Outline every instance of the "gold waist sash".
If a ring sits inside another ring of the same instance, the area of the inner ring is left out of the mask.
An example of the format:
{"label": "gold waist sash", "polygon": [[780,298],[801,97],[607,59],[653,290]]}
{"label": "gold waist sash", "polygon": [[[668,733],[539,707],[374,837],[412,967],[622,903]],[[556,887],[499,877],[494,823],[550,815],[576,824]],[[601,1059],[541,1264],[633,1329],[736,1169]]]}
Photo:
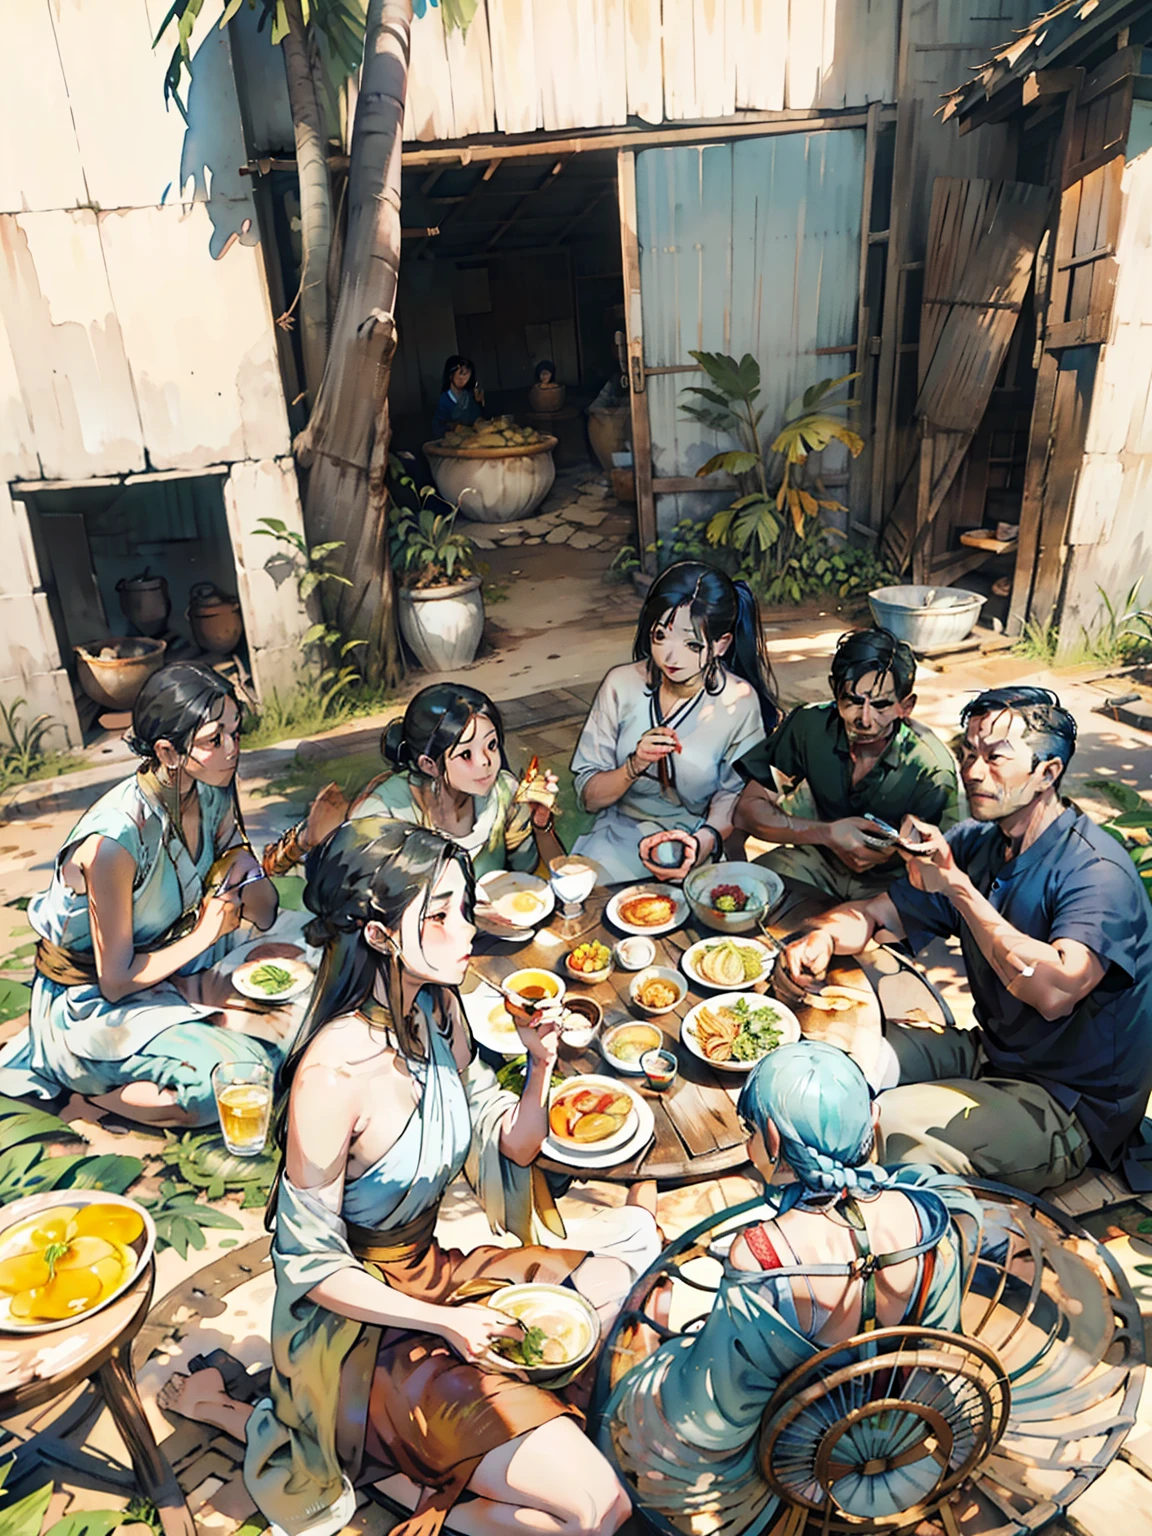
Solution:
{"label": "gold waist sash", "polygon": [[61,986],[94,985],[99,979],[94,955],[73,952],[42,937],[37,944],[35,956],[35,969],[40,974]]}
{"label": "gold waist sash", "polygon": [[439,1207],[434,1207],[409,1221],[384,1233],[351,1224],[347,1225],[347,1240],[354,1254],[363,1261],[386,1265],[409,1263],[422,1257],[431,1248]]}

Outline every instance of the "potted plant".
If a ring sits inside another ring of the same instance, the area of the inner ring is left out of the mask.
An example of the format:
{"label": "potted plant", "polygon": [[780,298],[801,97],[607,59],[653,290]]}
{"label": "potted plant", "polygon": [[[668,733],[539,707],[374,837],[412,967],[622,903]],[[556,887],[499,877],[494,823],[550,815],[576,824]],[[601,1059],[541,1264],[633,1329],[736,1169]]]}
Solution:
{"label": "potted plant", "polygon": [[[399,623],[404,638],[422,666],[431,671],[450,671],[473,662],[483,633],[484,609],[475,545],[455,525],[458,509],[442,500],[432,486],[419,488],[395,459],[390,466],[394,505],[390,533],[391,562],[397,578]],[[437,503],[447,506],[445,511],[437,511]]]}

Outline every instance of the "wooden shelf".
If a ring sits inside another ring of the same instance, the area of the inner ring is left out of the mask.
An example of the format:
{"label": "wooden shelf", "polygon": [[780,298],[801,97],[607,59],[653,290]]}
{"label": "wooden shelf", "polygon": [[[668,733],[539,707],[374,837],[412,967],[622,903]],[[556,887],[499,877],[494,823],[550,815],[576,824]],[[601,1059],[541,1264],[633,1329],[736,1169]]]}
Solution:
{"label": "wooden shelf", "polygon": [[1018,540],[1000,540],[976,532],[960,533],[960,541],[965,547],[993,554],[1002,554],[1017,548]]}

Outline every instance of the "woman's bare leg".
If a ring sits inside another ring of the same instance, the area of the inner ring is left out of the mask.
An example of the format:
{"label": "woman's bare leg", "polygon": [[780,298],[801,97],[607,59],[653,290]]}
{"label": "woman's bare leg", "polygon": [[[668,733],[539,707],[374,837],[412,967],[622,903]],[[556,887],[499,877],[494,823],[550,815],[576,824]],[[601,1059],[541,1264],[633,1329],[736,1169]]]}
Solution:
{"label": "woman's bare leg", "polygon": [[[449,1517],[449,1526],[463,1536],[526,1536],[526,1532],[550,1536],[611,1536],[631,1513],[631,1503],[607,1461],[570,1417],[553,1420],[485,1455],[468,1486],[478,1498],[454,1508]],[[557,1477],[557,1468],[563,1468],[563,1477]]]}
{"label": "woman's bare leg", "polygon": [[[485,1455],[468,1486],[477,1498],[452,1510],[448,1526],[462,1536],[611,1536],[629,1515],[632,1506],[607,1461],[569,1417],[555,1419]],[[219,1370],[208,1368],[186,1375],[178,1372],[161,1390],[156,1400],[161,1408],[216,1428],[243,1443],[252,1407],[227,1396]],[[413,1506],[420,1491],[404,1477],[389,1480],[402,1486]],[[556,1467],[564,1467],[564,1479],[557,1479]]]}
{"label": "woman's bare leg", "polygon": [[104,1094],[93,1096],[90,1101],[99,1107],[116,1113],[124,1118],[155,1126],[184,1128],[197,1126],[200,1122],[194,1113],[181,1107],[175,1090],[162,1088],[148,1080],[128,1084]]}

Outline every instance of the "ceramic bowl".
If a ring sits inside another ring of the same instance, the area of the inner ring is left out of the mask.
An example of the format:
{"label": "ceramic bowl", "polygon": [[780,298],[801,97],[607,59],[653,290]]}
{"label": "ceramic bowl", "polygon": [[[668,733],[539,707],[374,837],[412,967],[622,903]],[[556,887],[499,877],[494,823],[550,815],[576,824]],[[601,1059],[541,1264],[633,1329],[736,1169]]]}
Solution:
{"label": "ceramic bowl", "polygon": [[[682,1003],[687,994],[687,986],[682,976],[676,971],[668,967],[652,966],[638,973],[630,982],[629,991],[631,1002],[638,1013],[646,1017],[655,1017],[670,1012]],[[664,982],[674,989],[675,993],[673,1000],[660,1006],[652,1006],[642,1001],[640,993],[644,986],[654,980]]]}
{"label": "ceramic bowl", "polygon": [[655,962],[656,951],[655,946],[650,939],[634,936],[619,941],[615,948],[616,959],[622,968],[629,971],[641,970]]}
{"label": "ceramic bowl", "polygon": [[[564,1000],[560,1028],[561,1042],[575,1049],[584,1049],[592,1044],[600,1030],[603,1020],[603,1008],[594,998],[567,994]],[[567,1014],[577,1014],[587,1026],[579,1029],[564,1023]]]}
{"label": "ceramic bowl", "polygon": [[[656,1024],[637,1020],[631,1020],[615,1026],[603,1033],[600,1038],[600,1050],[606,1061],[619,1072],[626,1075],[639,1076],[644,1075],[639,1058],[648,1050],[662,1047],[665,1043],[662,1031]],[[623,1056],[617,1055],[614,1046],[621,1044],[626,1037],[636,1052]]]}
{"label": "ceramic bowl", "polygon": [[[719,932],[734,934],[754,932],[785,893],[781,877],[770,869],[748,862],[721,862],[693,870],[684,880],[682,890],[693,914],[700,923]],[[710,894],[714,888],[724,885],[737,885],[749,895],[749,901],[743,910],[726,912],[711,905]]]}

